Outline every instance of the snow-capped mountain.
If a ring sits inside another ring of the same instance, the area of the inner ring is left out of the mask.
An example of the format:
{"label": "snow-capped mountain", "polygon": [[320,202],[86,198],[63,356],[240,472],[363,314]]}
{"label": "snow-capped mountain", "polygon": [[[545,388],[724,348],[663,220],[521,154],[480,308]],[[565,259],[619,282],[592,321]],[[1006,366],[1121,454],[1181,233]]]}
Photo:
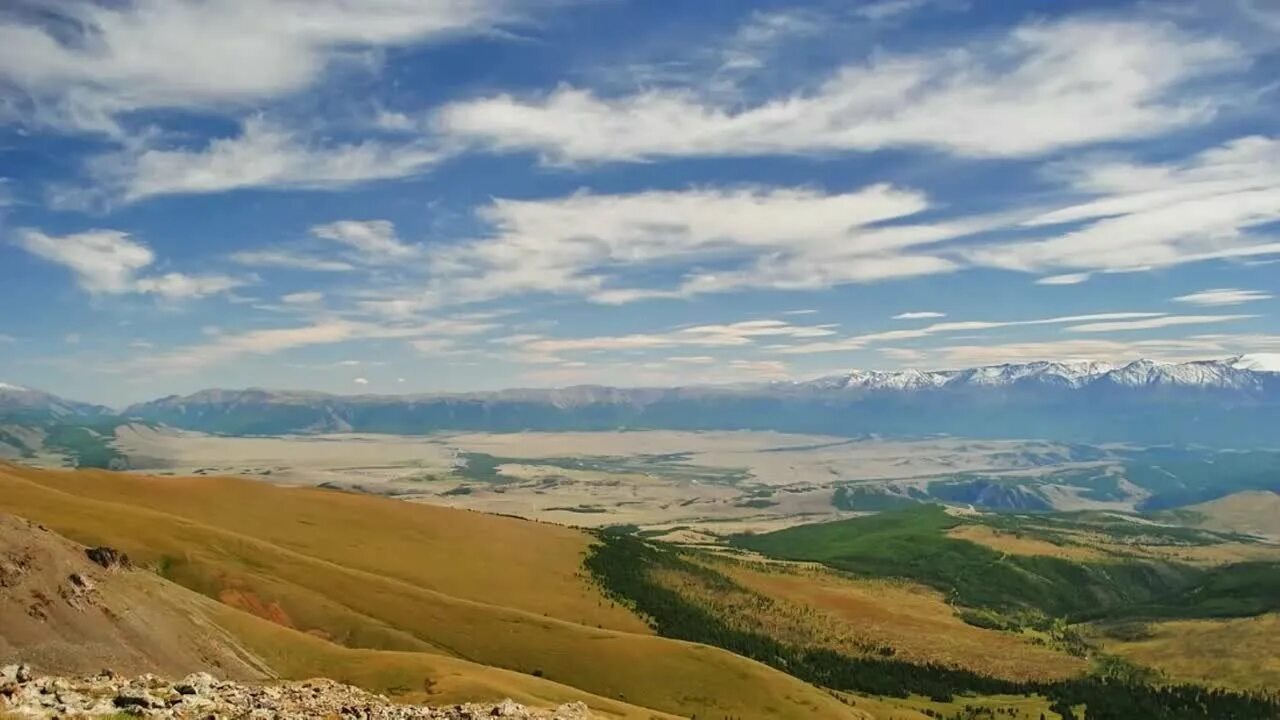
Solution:
{"label": "snow-capped mountain", "polygon": [[1100,384],[1129,388],[1160,387],[1254,390],[1263,388],[1272,367],[1280,369],[1280,356],[1250,355],[1221,360],[1166,363],[1143,359],[1120,365],[1099,361],[1044,361],[1016,364],[1005,364],[953,370],[854,371],[846,375],[818,379],[808,384],[812,387],[827,389],[901,391],[934,389],[991,388],[1036,384],[1066,388],[1080,388]]}

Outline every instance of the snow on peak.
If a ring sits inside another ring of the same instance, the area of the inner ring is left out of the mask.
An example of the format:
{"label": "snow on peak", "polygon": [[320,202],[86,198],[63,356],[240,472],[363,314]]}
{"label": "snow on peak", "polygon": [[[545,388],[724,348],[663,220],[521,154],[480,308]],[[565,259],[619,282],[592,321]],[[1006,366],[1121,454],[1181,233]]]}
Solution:
{"label": "snow on peak", "polygon": [[1258,387],[1260,380],[1253,372],[1280,372],[1280,354],[1253,354],[1222,360],[1175,363],[1141,359],[1124,364],[1092,360],[1042,361],[984,366],[958,370],[924,371],[913,369],[898,371],[857,370],[844,377],[823,379],[827,389],[890,390],[915,390],[933,388],[998,387],[1031,382],[1077,389],[1103,379],[1115,385],[1134,387],[1151,386],[1195,386],[1245,389]]}
{"label": "snow on peak", "polygon": [[29,390],[24,387],[3,382],[0,382],[0,390],[8,390],[12,391],[25,392]]}
{"label": "snow on peak", "polygon": [[1280,372],[1280,353],[1248,353],[1224,361],[1235,369],[1246,370],[1257,372]]}

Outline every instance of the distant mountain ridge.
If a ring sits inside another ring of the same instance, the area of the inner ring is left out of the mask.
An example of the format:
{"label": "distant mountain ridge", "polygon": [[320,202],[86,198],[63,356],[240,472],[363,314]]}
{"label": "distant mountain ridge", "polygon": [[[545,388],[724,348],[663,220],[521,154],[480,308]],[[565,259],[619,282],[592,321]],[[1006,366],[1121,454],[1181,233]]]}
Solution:
{"label": "distant mountain ridge", "polygon": [[24,416],[35,419],[57,419],[71,417],[93,417],[110,414],[111,410],[103,406],[69,400],[50,393],[7,383],[0,382],[0,416]]}
{"label": "distant mountain ridge", "polygon": [[398,396],[374,395],[339,396],[313,392],[215,389],[138,404],[123,410],[124,415],[182,428],[233,434],[268,434],[359,431],[412,434],[441,430],[518,431],[522,430],[707,429],[759,429],[853,435],[913,436],[943,434],[973,437],[1029,437],[1067,441],[1164,443],[1251,447],[1280,447],[1280,376],[1264,356],[1242,356],[1218,360],[1171,363],[1142,360],[1125,363],[1045,361],[938,371],[859,371],[807,381],[657,388],[624,388],[597,386]]}
{"label": "distant mountain ridge", "polygon": [[[948,370],[857,371],[805,381],[675,387],[625,388],[588,385],[560,388],[407,395],[337,395],[307,391],[206,389],[186,396],[171,396],[130,406],[120,416],[213,433],[261,435],[350,431],[417,434],[441,430],[541,431],[644,429],[713,430],[753,429],[843,435],[917,436],[943,434],[970,437],[1034,438],[1078,442],[1134,442],[1148,444],[1201,444],[1228,447],[1280,447],[1280,356],[1246,355],[1223,359],[1168,364],[1145,359],[1122,364],[1089,361],[1040,361]],[[112,410],[10,385],[0,385],[0,417],[31,417],[60,421],[111,418]]]}

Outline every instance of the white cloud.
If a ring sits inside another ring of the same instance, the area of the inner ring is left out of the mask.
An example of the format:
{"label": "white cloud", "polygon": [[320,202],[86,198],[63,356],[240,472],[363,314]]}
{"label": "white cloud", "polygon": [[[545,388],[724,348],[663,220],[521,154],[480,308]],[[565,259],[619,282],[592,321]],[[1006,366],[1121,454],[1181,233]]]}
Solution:
{"label": "white cloud", "polygon": [[309,291],[307,292],[299,292],[286,294],[281,296],[281,302],[292,305],[312,305],[321,302],[324,298],[324,294],[320,292]]}
{"label": "white cloud", "polygon": [[701,355],[699,356],[676,356],[668,357],[667,361],[673,363],[699,365],[713,364],[716,362],[715,358],[710,356]]}
{"label": "white cloud", "polygon": [[130,238],[127,233],[111,230],[95,230],[63,236],[51,236],[34,230],[19,233],[18,244],[27,251],[44,259],[64,266],[73,272],[80,287],[91,293],[119,294],[133,291],[136,273],[155,262],[155,255],[147,246]]}
{"label": "white cloud", "polygon": [[1091,277],[1091,273],[1071,273],[1041,277],[1034,282],[1039,285],[1060,286],[1081,284],[1088,281]]}
{"label": "white cloud", "polygon": [[1237,139],[1202,152],[1182,162],[1161,165],[1106,161],[1081,161],[1056,172],[1067,179],[1074,190],[1091,198],[1038,216],[1024,223],[1024,229],[1044,233],[1043,228],[1070,223],[1084,223],[1083,227],[1040,240],[990,245],[972,250],[965,255],[978,264],[1031,272],[1050,270],[1103,271],[1139,270],[1213,259],[1280,254],[1280,245],[1261,230],[1256,237],[1252,231],[1280,220],[1280,139],[1255,136]]}
{"label": "white cloud", "polygon": [[8,88],[9,104],[21,108],[26,120],[75,129],[115,132],[117,115],[144,109],[204,109],[228,105],[247,105],[295,93],[312,85],[333,65],[368,62],[361,52],[370,48],[401,46],[470,31],[484,31],[505,20],[516,19],[515,3],[504,0],[449,0],[445,2],[421,2],[417,0],[364,0],[354,3],[343,0],[139,0],[106,4],[89,0],[66,0],[44,5],[39,12],[13,12],[0,16],[0,87]]}
{"label": "white cloud", "polygon": [[768,348],[782,354],[803,354],[859,350],[876,343],[918,339],[934,335],[1017,327],[1067,324],[1089,322],[1111,322],[1165,318],[1165,313],[1133,312],[1116,312],[1052,317],[1027,320],[1001,321],[955,321],[936,323],[919,328],[883,331],[864,334],[836,340],[788,345],[776,345]]}
{"label": "white cloud", "polygon": [[152,294],[171,300],[193,299],[226,292],[244,284],[243,280],[221,275],[193,276],[175,272],[158,275],[139,277],[140,272],[155,262],[155,255],[151,249],[123,232],[111,230],[94,230],[63,236],[53,236],[34,230],[24,230],[18,236],[18,246],[39,257],[67,268],[73,273],[79,286],[90,294]]}
{"label": "white cloud", "polygon": [[824,19],[811,12],[795,9],[778,11],[754,11],[721,50],[719,73],[730,73],[756,70],[764,66],[766,57],[778,48],[784,41],[821,34],[824,29]]}
{"label": "white cloud", "polygon": [[788,376],[788,368],[787,364],[779,361],[734,359],[727,364],[730,369],[750,376],[773,379],[784,378]]}
{"label": "white cloud", "polygon": [[1230,306],[1271,299],[1273,295],[1267,292],[1248,290],[1222,288],[1220,289],[1212,289],[1175,297],[1172,301],[1204,306]]}
{"label": "white cloud", "polygon": [[915,312],[906,312],[895,315],[891,319],[899,320],[932,319],[946,317],[946,313],[930,311],[917,311]]}
{"label": "white cloud", "polygon": [[868,20],[875,21],[882,21],[913,13],[928,5],[931,0],[879,0],[864,4],[854,10],[855,14]]}
{"label": "white cloud", "polygon": [[739,359],[716,364],[692,364],[657,361],[633,362],[598,362],[568,361],[522,373],[522,381],[538,385],[567,386],[586,384],[662,387],[671,387],[787,379],[790,373],[787,365],[778,361]]}
{"label": "white cloud", "polygon": [[[559,199],[529,201],[497,200],[479,212],[493,230],[490,237],[436,249],[428,256],[433,283],[414,305],[473,301],[531,292],[578,294],[600,303],[617,304],[655,297],[683,297],[748,288],[808,289],[952,271],[955,263],[913,248],[970,233],[991,220],[949,224],[874,226],[882,221],[903,219],[929,207],[922,194],[881,184],[842,194],[827,194],[814,190],[757,187],[644,192],[624,195],[577,194]],[[642,269],[669,270],[683,267],[688,271],[669,287],[628,287],[630,274]]]}
{"label": "white cloud", "polygon": [[361,377],[357,377],[353,379],[353,383],[360,385],[368,385],[369,383],[368,379]]}
{"label": "white cloud", "polygon": [[902,348],[879,348],[878,352],[888,358],[905,364],[916,365],[923,361],[926,356],[924,352],[916,349]]}
{"label": "white cloud", "polygon": [[355,266],[348,262],[317,257],[309,254],[288,250],[258,250],[254,251],[242,251],[231,254],[228,258],[233,262],[250,267],[261,268],[282,268],[321,272],[342,272],[354,270]]}
{"label": "white cloud", "polygon": [[442,158],[440,151],[418,142],[409,144],[368,140],[352,143],[313,143],[298,133],[257,116],[244,121],[240,135],[213,139],[200,149],[162,149],[145,145],[101,156],[89,162],[89,172],[100,193],[130,202],[161,195],[212,193],[251,187],[310,189],[340,188],[367,181],[405,177],[422,171]]}
{"label": "white cloud", "polygon": [[341,321],[323,321],[300,327],[252,330],[241,333],[219,333],[211,336],[210,341],[138,358],[131,366],[135,369],[159,372],[190,372],[202,368],[228,362],[246,355],[268,355],[299,347],[338,343],[358,336],[360,328],[357,324]]}
{"label": "white cloud", "polygon": [[218,331],[210,334],[207,341],[137,358],[121,369],[168,373],[187,373],[232,361],[245,356],[267,356],[303,347],[336,344],[356,340],[383,339],[413,339],[427,334],[429,329],[422,326],[367,323],[330,318],[317,320],[301,326],[252,330],[238,333]]}
{"label": "white cloud", "polygon": [[633,160],[666,156],[746,155],[865,151],[904,146],[926,147],[975,156],[1021,156],[1092,143],[1151,135],[1209,118],[1217,104],[1211,96],[1178,96],[1181,86],[1240,65],[1240,50],[1223,41],[1189,36],[1170,25],[1153,22],[1069,20],[1023,25],[1002,38],[915,56],[873,55],[867,62],[843,67],[815,89],[751,105],[722,105],[686,90],[658,88],[623,97],[603,97],[586,90],[565,86],[541,98],[523,99],[507,95],[451,104],[440,111],[434,123],[442,133],[478,142],[497,150],[534,150],[553,162]]}
{"label": "white cloud", "polygon": [[400,262],[416,257],[420,252],[418,248],[404,243],[397,237],[394,226],[390,221],[384,220],[360,221],[346,220],[312,227],[310,231],[313,236],[341,244],[355,251],[363,262],[371,264],[386,264]]}
{"label": "white cloud", "polygon": [[460,351],[456,340],[449,338],[432,338],[411,341],[410,346],[419,354],[425,356],[436,356],[456,354]]}
{"label": "white cloud", "polygon": [[1030,342],[997,343],[974,345],[951,345],[929,350],[925,366],[941,368],[967,367],[1003,363],[1048,360],[1097,360],[1120,363],[1142,358],[1172,362],[1228,357],[1267,348],[1280,348],[1280,336],[1218,335],[1198,335],[1184,338],[1158,339],[1129,342],[1088,338]]}
{"label": "white cloud", "polygon": [[224,275],[189,276],[181,273],[172,272],[161,275],[137,279],[134,286],[136,292],[147,294],[155,294],[170,300],[195,299],[223,293],[244,285],[244,281]]}
{"label": "white cloud", "polygon": [[[552,357],[567,352],[620,351],[678,347],[740,347],[750,345],[760,338],[792,338],[799,339],[829,336],[835,334],[834,325],[799,326],[777,320],[752,320],[728,324],[691,326],[660,333],[640,333],[616,336],[601,336],[574,338],[546,338],[539,336],[520,336],[509,341],[538,358]],[[683,362],[694,362],[686,358]]]}
{"label": "white cloud", "polygon": [[1188,325],[1222,323],[1254,318],[1254,315],[1190,315],[1188,316],[1166,316],[1135,320],[1123,321],[1087,323],[1066,328],[1067,332],[1093,333],[1144,330]]}

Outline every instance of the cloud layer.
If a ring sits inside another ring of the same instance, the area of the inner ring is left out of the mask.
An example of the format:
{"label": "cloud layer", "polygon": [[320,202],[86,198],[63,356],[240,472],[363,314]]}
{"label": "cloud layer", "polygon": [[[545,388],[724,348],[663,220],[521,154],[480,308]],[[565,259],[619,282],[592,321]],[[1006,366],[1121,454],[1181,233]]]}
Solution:
{"label": "cloud layer", "polygon": [[1070,20],[1022,25],[1001,39],[920,55],[880,55],[840,68],[814,89],[742,106],[725,106],[688,89],[657,89],[608,98],[591,91],[567,86],[541,97],[504,95],[454,104],[440,111],[435,124],[441,133],[469,139],[495,150],[530,150],[558,163],[630,160],[684,156],[790,154],[866,151],[897,147],[922,147],[975,156],[1024,156],[1080,145],[1154,134],[1207,118],[1216,103],[1210,96],[1179,97],[1182,86],[1239,65],[1240,50],[1223,41],[1192,37],[1170,25],[1147,22]]}

